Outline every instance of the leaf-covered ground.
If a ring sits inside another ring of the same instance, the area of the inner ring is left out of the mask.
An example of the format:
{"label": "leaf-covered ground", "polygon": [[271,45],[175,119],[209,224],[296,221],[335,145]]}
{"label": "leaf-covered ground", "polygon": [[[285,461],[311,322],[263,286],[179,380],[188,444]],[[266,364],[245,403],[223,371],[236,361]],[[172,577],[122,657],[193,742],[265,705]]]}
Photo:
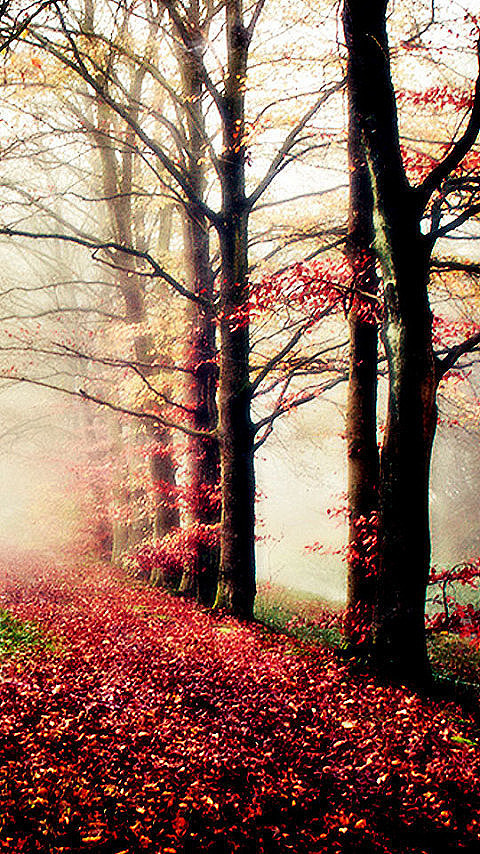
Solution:
{"label": "leaf-covered ground", "polygon": [[126,584],[119,573],[106,567],[83,564],[51,566],[47,561],[9,556],[0,562],[0,607],[22,620],[39,622],[49,641],[0,660],[0,850],[11,852],[179,852],[304,852],[364,852],[427,852],[480,851],[480,749],[474,727],[453,704],[425,702],[402,689],[380,687],[367,677],[351,676],[331,652],[225,618],[215,618],[164,592]]}

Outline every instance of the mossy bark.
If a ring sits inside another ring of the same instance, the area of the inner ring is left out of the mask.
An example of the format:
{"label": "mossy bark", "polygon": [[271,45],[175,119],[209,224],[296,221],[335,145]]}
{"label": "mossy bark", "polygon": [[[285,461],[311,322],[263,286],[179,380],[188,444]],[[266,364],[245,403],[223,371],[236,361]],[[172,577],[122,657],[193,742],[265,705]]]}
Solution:
{"label": "mossy bark", "polygon": [[395,97],[392,84],[386,28],[386,0],[373,0],[367,5],[359,0],[344,0],[344,22],[354,103],[373,190],[375,243],[385,291],[383,335],[389,373],[389,388],[387,422],[381,455],[379,501],[379,562],[374,625],[374,652],[377,671],[388,678],[423,689],[430,683],[430,669],[426,649],[424,616],[426,591],[430,562],[430,535],[428,511],[429,468],[436,423],[436,378],[431,329],[431,315],[428,300],[428,272],[430,244],[420,230],[421,213],[415,191],[406,180],[400,149]]}

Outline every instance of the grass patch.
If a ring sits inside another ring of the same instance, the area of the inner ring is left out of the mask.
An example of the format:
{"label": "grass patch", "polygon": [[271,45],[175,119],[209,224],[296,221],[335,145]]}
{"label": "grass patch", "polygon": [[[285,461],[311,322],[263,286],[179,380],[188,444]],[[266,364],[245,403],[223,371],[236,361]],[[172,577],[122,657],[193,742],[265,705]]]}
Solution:
{"label": "grass patch", "polygon": [[343,643],[343,637],[340,626],[342,606],[320,597],[315,594],[302,591],[298,591],[278,585],[267,584],[259,586],[255,607],[255,616],[258,621],[274,631],[281,632],[305,642],[321,643],[330,647],[340,647]]}
{"label": "grass patch", "polygon": [[453,632],[447,633],[431,634],[428,639],[428,650],[434,674],[462,682],[476,684],[480,684],[480,650],[475,644]]}
{"label": "grass patch", "polygon": [[13,655],[20,652],[24,652],[42,646],[54,649],[54,643],[52,639],[48,637],[36,623],[32,621],[23,621],[14,617],[6,610],[0,608],[0,657]]}
{"label": "grass patch", "polygon": [[[277,585],[259,585],[255,608],[255,618],[271,630],[281,632],[304,642],[320,643],[340,650],[345,643],[341,628],[343,607],[341,603],[329,601],[314,594],[295,590]],[[451,633],[433,633],[428,635],[428,650],[435,678],[455,683],[465,683],[480,687],[480,648],[465,638],[451,631]]]}

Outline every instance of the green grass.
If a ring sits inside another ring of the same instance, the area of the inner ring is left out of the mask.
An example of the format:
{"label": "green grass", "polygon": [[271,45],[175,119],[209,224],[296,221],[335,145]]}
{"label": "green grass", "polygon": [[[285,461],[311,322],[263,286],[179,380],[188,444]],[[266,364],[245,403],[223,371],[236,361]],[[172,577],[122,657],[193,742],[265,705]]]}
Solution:
{"label": "green grass", "polygon": [[0,608],[0,658],[6,656],[10,656],[20,652],[25,652],[36,648],[42,645],[53,649],[54,645],[53,640],[47,636],[35,622],[31,621],[23,621],[14,617],[6,610]]}
{"label": "green grass", "polygon": [[[282,632],[301,641],[319,643],[333,647],[338,647],[342,645],[343,638],[338,624],[337,617],[341,611],[341,604],[332,602],[311,593],[293,590],[279,585],[259,585],[255,608],[255,616],[258,621],[272,630]],[[327,618],[327,614],[332,616]]]}
{"label": "green grass", "polygon": [[435,675],[474,685],[480,685],[480,649],[466,639],[454,633],[441,632],[428,636],[428,649],[433,671]]}
{"label": "green grass", "polygon": [[[282,632],[300,641],[318,643],[339,649],[344,648],[344,639],[341,630],[341,620],[342,604],[324,599],[314,594],[295,590],[277,585],[259,585],[255,609],[256,619],[271,630]],[[480,649],[466,639],[455,633],[433,633],[428,636],[428,648],[434,677],[439,679],[480,688]],[[328,613],[332,619],[328,620]]]}

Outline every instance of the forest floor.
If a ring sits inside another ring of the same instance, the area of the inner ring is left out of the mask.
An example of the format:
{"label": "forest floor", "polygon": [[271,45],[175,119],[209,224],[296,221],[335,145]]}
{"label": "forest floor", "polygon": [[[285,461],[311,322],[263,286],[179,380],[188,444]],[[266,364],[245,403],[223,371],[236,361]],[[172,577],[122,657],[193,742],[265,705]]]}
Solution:
{"label": "forest floor", "polygon": [[244,625],[226,617],[214,617],[165,592],[126,581],[119,571],[84,560],[52,561],[31,554],[0,559],[0,609],[6,638],[0,660],[0,852],[97,852],[101,854],[204,852],[258,854],[265,852],[392,854],[480,851],[480,734],[474,708],[471,717],[453,702],[424,700],[404,689],[381,686],[366,675],[352,674],[329,647],[268,630],[260,624]]}

